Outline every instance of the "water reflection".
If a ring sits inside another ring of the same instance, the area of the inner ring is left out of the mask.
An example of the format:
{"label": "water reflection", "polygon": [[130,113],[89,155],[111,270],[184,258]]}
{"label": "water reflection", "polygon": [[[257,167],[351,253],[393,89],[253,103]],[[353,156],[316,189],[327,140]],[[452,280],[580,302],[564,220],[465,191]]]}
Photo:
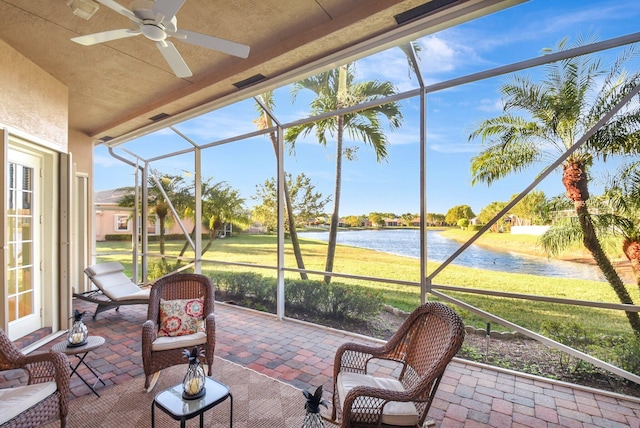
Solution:
{"label": "water reflection", "polygon": [[[490,250],[472,245],[456,258],[453,264],[461,266],[514,273],[530,274],[544,276],[586,279],[604,281],[602,274],[596,266],[524,255]],[[395,229],[393,230],[374,230],[338,231],[338,244],[370,249],[397,255],[416,258],[420,258],[420,235],[418,230],[413,229],[407,230]],[[426,231],[427,247],[427,257],[428,261],[443,262],[461,246],[457,241],[443,237],[439,231]],[[328,241],[328,232],[304,232],[299,234],[300,237]]]}

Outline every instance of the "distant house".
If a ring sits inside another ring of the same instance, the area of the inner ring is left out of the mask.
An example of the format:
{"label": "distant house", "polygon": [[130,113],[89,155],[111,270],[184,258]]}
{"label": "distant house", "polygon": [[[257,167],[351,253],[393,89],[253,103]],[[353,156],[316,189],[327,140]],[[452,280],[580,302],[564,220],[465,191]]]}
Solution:
{"label": "distant house", "polygon": [[399,226],[399,219],[397,218],[392,219],[388,218],[386,218],[384,219],[385,227],[395,227]]}
{"label": "distant house", "polygon": [[[94,192],[95,225],[96,241],[105,241],[108,235],[130,235],[133,233],[132,226],[132,217],[134,212],[133,208],[123,207],[118,206],[118,201],[127,193],[116,189],[100,191]],[[148,221],[146,226],[148,235],[160,235],[159,224],[157,217]],[[166,234],[182,234],[183,232],[179,225],[176,223],[165,231]],[[191,231],[193,227],[193,222],[189,219],[183,219],[183,224],[188,231]],[[231,232],[229,224],[222,233],[223,236]],[[204,227],[202,231],[207,231]]]}

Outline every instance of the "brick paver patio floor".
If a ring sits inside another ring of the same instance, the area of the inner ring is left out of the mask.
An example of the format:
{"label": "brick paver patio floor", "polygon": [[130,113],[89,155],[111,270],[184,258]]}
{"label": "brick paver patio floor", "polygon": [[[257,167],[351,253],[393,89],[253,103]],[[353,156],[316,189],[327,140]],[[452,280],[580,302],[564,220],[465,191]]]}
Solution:
{"label": "brick paver patio floor", "polygon": [[[455,358],[447,370],[428,415],[440,427],[627,427],[640,428],[640,399],[633,398],[500,370]],[[333,357],[338,346],[347,341],[358,341],[364,343],[380,343],[372,339],[318,326],[288,320],[280,321],[274,316],[224,304],[216,304],[216,355],[302,389],[313,389],[322,384],[329,403],[332,390]],[[117,312],[112,310],[99,314],[96,321],[88,316],[84,319],[91,334],[105,337],[106,344],[88,355],[86,360],[101,376],[107,386],[98,385],[96,390],[129,381],[144,382],[140,345],[141,326],[146,317],[146,306],[124,306]],[[92,393],[78,378],[72,377],[72,392],[75,397]],[[87,302],[74,300],[74,308],[93,313],[95,306]],[[40,348],[44,351],[63,339],[62,337]],[[80,371],[91,380],[91,374]]]}

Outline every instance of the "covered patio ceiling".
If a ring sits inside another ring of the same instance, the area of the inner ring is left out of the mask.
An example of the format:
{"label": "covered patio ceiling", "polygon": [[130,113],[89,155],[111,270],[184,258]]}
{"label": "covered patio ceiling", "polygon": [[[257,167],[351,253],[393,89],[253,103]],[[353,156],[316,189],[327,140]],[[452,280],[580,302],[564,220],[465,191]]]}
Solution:
{"label": "covered patio ceiling", "polygon": [[519,3],[524,0],[383,0],[375,1],[353,0],[305,0],[219,1],[187,0],[176,15],[178,29],[203,33],[250,46],[249,57],[242,59],[170,38],[194,75],[184,78],[177,78],[152,41],[141,35],[85,47],[70,40],[74,37],[121,28],[134,28],[128,18],[101,4],[98,11],[88,20],[75,16],[65,0],[46,1],[34,0],[0,0],[0,14],[3,18],[0,34],[2,40],[69,88],[69,129],[83,133],[98,141],[123,142],[181,120],[200,111],[212,110],[313,73],[385,48]]}

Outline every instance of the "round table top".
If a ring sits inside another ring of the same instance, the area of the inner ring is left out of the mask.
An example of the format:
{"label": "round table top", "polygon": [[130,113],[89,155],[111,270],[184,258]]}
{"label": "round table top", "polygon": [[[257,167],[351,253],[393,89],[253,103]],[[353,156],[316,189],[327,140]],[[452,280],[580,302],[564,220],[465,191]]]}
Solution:
{"label": "round table top", "polygon": [[81,346],[73,347],[67,346],[67,340],[61,342],[54,345],[51,349],[55,351],[61,352],[67,355],[74,355],[87,352],[97,348],[101,346],[105,343],[105,339],[100,336],[87,336],[87,343]]}

